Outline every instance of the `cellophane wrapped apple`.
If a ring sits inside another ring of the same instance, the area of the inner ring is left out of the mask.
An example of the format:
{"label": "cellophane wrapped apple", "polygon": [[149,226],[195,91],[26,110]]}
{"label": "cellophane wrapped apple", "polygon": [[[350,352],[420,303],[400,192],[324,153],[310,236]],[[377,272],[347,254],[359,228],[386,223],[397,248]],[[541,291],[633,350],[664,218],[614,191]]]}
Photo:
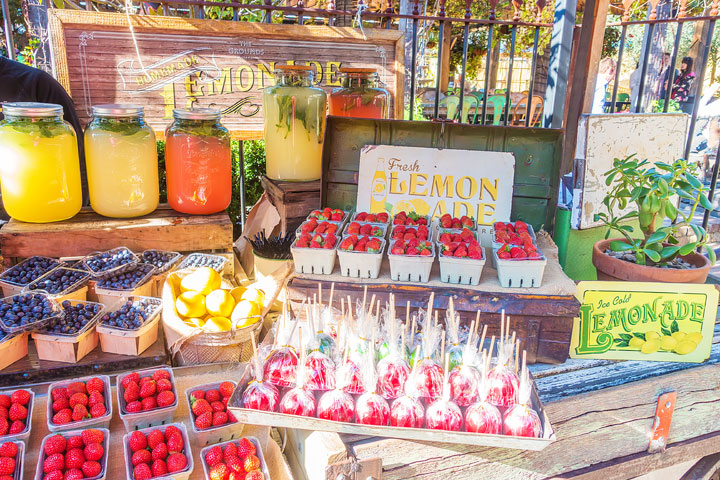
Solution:
{"label": "cellophane wrapped apple", "polygon": [[523,367],[521,371],[521,377],[519,393],[519,402],[507,409],[503,417],[503,433],[507,435],[537,438],[541,436],[542,432],[542,423],[540,418],[535,410],[531,408],[531,383],[528,370],[525,364],[526,360],[523,354]]}
{"label": "cellophane wrapped apple", "polygon": [[488,374],[488,401],[494,405],[501,407],[510,407],[518,402],[519,379],[515,371],[511,366],[515,344],[506,341],[498,343],[498,351],[497,364],[492,368]]}
{"label": "cellophane wrapped apple", "polygon": [[[477,351],[472,329],[471,329],[463,351],[462,362],[458,365],[450,372],[449,379],[450,398],[460,407],[466,407],[477,401],[479,397],[480,383],[480,375],[474,364]],[[453,362],[451,357],[450,362]]]}
{"label": "cellophane wrapped apple", "polygon": [[[300,363],[296,373],[296,386],[285,393],[280,402],[279,409],[280,413],[312,417],[314,417],[316,412],[316,404],[314,395],[306,387],[306,383],[308,376],[307,368],[305,366],[305,350],[301,348],[301,356]],[[301,333],[300,338],[303,338]],[[303,341],[300,341],[301,346]]]}
{"label": "cellophane wrapped apple", "polygon": [[317,418],[342,422],[353,422],[355,417],[355,402],[353,396],[345,391],[346,384],[342,383],[346,380],[340,377],[337,381],[335,389],[323,393],[318,402],[317,407]]}
{"label": "cellophane wrapped apple", "polygon": [[292,346],[291,341],[294,328],[281,328],[280,323],[282,322],[277,322],[278,329],[276,333],[277,337],[275,344],[281,346],[272,350],[268,356],[264,366],[264,380],[280,388],[293,387],[296,382],[296,373],[298,366],[298,357],[296,349]]}
{"label": "cellophane wrapped apple", "polygon": [[460,318],[454,308],[454,303],[451,296],[449,302],[449,306],[446,315],[445,326],[446,324],[446,345],[447,345],[445,353],[449,356],[449,369],[452,371],[463,363],[463,357],[464,349],[460,342],[459,334],[460,322]]}
{"label": "cellophane wrapped apple", "polygon": [[[395,318],[389,318],[390,316],[394,317],[394,314],[390,314],[387,318],[386,324],[389,326],[385,330],[386,341],[384,342],[387,346],[388,350],[388,354],[377,363],[377,392],[386,399],[391,400],[399,397],[403,394],[410,372],[410,367],[403,355],[404,347],[404,341],[399,341],[401,336],[399,334],[402,328]],[[395,312],[393,307],[390,311]]]}
{"label": "cellophane wrapped apple", "polygon": [[370,349],[364,360],[361,370],[363,374],[363,381],[365,388],[365,392],[357,400],[355,406],[356,421],[358,424],[371,425],[388,425],[390,416],[390,408],[387,400],[376,392],[377,378],[374,362],[374,350],[371,345]]}
{"label": "cellophane wrapped apple", "polygon": [[251,361],[251,365],[253,369],[253,379],[249,382],[242,395],[242,403],[245,408],[267,411],[276,411],[279,401],[280,394],[277,387],[263,379],[263,367],[259,355],[256,354]]}
{"label": "cellophane wrapped apple", "polygon": [[[462,429],[463,417],[461,410],[455,402],[450,399],[450,386],[448,380],[449,376],[446,372],[443,384],[442,396],[431,404],[427,409],[426,414],[426,423],[428,428],[436,430],[459,431]],[[449,354],[446,354],[445,371],[449,369]]]}
{"label": "cellophane wrapped apple", "polygon": [[422,358],[417,362],[417,366],[413,369],[413,373],[408,381],[413,383],[413,387],[418,393],[419,397],[426,401],[431,402],[439,398],[442,392],[443,378],[444,373],[442,367],[431,357],[440,346],[440,338],[443,333],[441,328],[432,324],[428,318],[423,332],[422,351]]}
{"label": "cellophane wrapped apple", "polygon": [[487,377],[488,376],[490,359],[483,350],[482,372],[478,400],[467,408],[465,415],[465,430],[472,433],[499,434],[502,432],[502,416],[498,408],[487,401],[487,388],[488,386]]}

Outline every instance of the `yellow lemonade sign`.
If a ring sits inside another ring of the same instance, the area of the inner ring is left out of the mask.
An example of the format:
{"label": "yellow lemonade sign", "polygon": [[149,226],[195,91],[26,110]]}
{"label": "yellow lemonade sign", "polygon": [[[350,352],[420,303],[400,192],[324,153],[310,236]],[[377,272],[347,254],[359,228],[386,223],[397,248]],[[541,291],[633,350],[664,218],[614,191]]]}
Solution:
{"label": "yellow lemonade sign", "polygon": [[709,358],[718,304],[718,292],[713,285],[618,282],[581,282],[578,286],[578,298],[581,303],[580,316],[575,319],[571,342],[570,356],[574,358],[601,358],[605,359],[691,362],[700,363]]}
{"label": "yellow lemonade sign", "polygon": [[401,211],[413,211],[436,218],[448,213],[455,217],[467,216],[472,217],[481,225],[489,225],[497,221],[509,221],[512,200],[515,160],[511,153],[497,152],[380,145],[368,145],[361,150],[358,184],[357,210],[375,213],[385,211],[395,214]]}

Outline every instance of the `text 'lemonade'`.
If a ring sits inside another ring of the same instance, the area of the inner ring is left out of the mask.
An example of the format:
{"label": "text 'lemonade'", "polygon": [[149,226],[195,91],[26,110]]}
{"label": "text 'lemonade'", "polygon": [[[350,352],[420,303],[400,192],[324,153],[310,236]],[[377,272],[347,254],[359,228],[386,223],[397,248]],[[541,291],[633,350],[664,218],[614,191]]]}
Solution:
{"label": "text 'lemonade'", "polygon": [[21,221],[36,223],[60,221],[70,218],[79,212],[82,202],[79,156],[76,135],[71,125],[62,120],[63,110],[62,105],[21,102],[3,104],[4,119],[0,124],[0,186],[4,207],[10,216]]}
{"label": "text 'lemonade'", "polygon": [[383,119],[388,117],[389,99],[390,95],[388,91],[379,87],[379,78],[375,69],[367,68],[343,68],[339,69],[341,76],[342,86],[333,90],[329,99],[329,113],[336,116]]}
{"label": "text 'lemonade'", "polygon": [[92,208],[99,214],[110,217],[125,218],[149,214],[157,208],[159,197],[158,164],[156,138],[154,131],[143,120],[144,109],[141,105],[108,105],[92,106],[93,119],[86,129],[84,136],[89,193]]}
{"label": "text 'lemonade'", "polygon": [[174,110],[174,121],[166,131],[166,160],[168,201],[172,208],[183,213],[196,214],[210,214],[220,212],[229,206],[232,192],[232,174],[230,136],[227,130],[220,122],[220,111],[203,107],[189,110],[179,109]]}
{"label": "text 'lemonade'", "polygon": [[263,94],[263,104],[265,127],[266,153],[266,174],[270,179],[290,181],[307,181],[319,179],[321,175],[322,149],[326,117],[327,98],[324,90],[312,86],[312,72],[311,67],[282,65],[275,67],[276,85],[265,90]]}

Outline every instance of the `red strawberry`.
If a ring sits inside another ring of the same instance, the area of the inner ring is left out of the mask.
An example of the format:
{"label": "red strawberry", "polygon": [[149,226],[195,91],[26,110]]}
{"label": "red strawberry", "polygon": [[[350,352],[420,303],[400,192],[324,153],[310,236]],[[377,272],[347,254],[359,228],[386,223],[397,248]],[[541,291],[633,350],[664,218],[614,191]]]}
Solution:
{"label": "red strawberry", "polygon": [[13,442],[4,442],[0,447],[0,457],[8,457],[13,458],[17,455],[18,449],[18,445]]}
{"label": "red strawberry", "polygon": [[69,449],[65,456],[65,462],[66,468],[70,469],[75,468],[80,468],[86,459],[85,459],[83,450],[79,448],[73,448]]}
{"label": "red strawberry", "polygon": [[64,453],[66,449],[67,442],[65,438],[60,434],[56,434],[48,438],[45,443],[44,447],[44,451],[47,456],[57,453]]}
{"label": "red strawberry", "polygon": [[528,251],[527,257],[530,259],[538,259],[542,258],[542,255],[537,251],[530,251],[529,253]]}
{"label": "red strawberry", "polygon": [[60,398],[68,398],[69,396],[67,390],[68,389],[64,387],[61,387],[53,389],[52,394],[53,401],[54,401]]}
{"label": "red strawberry", "polygon": [[86,389],[89,394],[93,392],[104,393],[104,383],[102,379],[97,377],[95,377],[91,379],[86,383]]}
{"label": "red strawberry", "polygon": [[157,459],[153,461],[151,468],[153,477],[157,477],[165,475],[168,473],[167,463],[162,459]]}
{"label": "red strawberry", "polygon": [[136,383],[132,382],[124,389],[123,397],[126,403],[138,400],[140,397],[140,386]]}
{"label": "red strawberry", "polygon": [[218,411],[213,413],[213,417],[212,424],[214,426],[218,426],[226,424],[228,420],[226,412]]}
{"label": "red strawberry", "polygon": [[24,406],[28,404],[30,400],[30,393],[25,390],[15,390],[11,395],[11,403],[17,403]]}
{"label": "red strawberry", "polygon": [[85,461],[81,467],[82,471],[86,478],[90,478],[95,477],[100,475],[102,471],[102,468],[100,463],[96,461]]}
{"label": "red strawberry", "polygon": [[76,404],[73,409],[72,416],[73,421],[80,421],[91,417],[87,409],[84,405],[80,404]]}
{"label": "red strawberry", "polygon": [[507,259],[511,258],[511,255],[509,251],[502,249],[497,252],[497,254],[498,258],[503,259]]}
{"label": "red strawberry", "polygon": [[180,453],[172,453],[168,458],[166,463],[167,463],[168,472],[170,473],[177,472],[181,471],[187,467],[187,459],[184,454]]}
{"label": "red strawberry", "polygon": [[314,248],[318,249],[322,248],[322,244],[315,241],[311,241],[310,244],[310,248]]}
{"label": "red strawberry", "polygon": [[130,436],[128,441],[128,445],[131,451],[134,452],[144,449],[148,446],[148,439],[142,432],[138,431],[133,431]]}
{"label": "red strawberry", "polygon": [[89,412],[92,418],[98,418],[104,416],[107,412],[106,408],[104,404],[96,404],[91,407],[90,412]]}
{"label": "red strawberry", "polygon": [[163,433],[158,429],[151,431],[147,436],[147,445],[150,449],[154,449],[158,445],[165,442],[165,437]]}
{"label": "red strawberry", "polygon": [[43,471],[47,474],[57,470],[61,471],[65,469],[65,459],[63,455],[59,453],[55,453],[46,457],[43,463]]}
{"label": "red strawberry", "polygon": [[85,444],[82,437],[80,436],[74,436],[72,437],[68,437],[67,439],[67,443],[66,450],[69,450],[73,448],[84,448]]}
{"label": "red strawberry", "polygon": [[143,463],[149,464],[152,460],[151,453],[148,449],[141,449],[134,452],[131,458],[131,462],[133,466],[136,466]]}
{"label": "red strawberry", "polygon": [[5,394],[1,394],[3,395],[0,395],[0,406],[5,407],[3,408],[8,408],[11,406],[12,402],[10,396]]}
{"label": "red strawberry", "polygon": [[244,480],[265,480],[264,477],[263,473],[259,470],[254,470],[249,472],[248,472]]}
{"label": "red strawberry", "polygon": [[88,406],[91,407],[97,404],[104,404],[105,400],[103,394],[98,392],[93,391],[89,396],[88,401]]}
{"label": "red strawberry", "polygon": [[84,478],[84,474],[83,474],[82,470],[75,468],[73,469],[67,470],[64,477],[64,480],[80,480]]}
{"label": "red strawberry", "polygon": [[18,403],[13,403],[9,410],[9,418],[11,421],[22,420],[27,419],[27,409],[22,405]]}
{"label": "red strawberry", "polygon": [[210,404],[214,413],[217,412],[224,412],[225,410],[225,404],[221,401],[215,401]]}
{"label": "red strawberry", "polygon": [[169,371],[164,369],[159,369],[154,372],[152,376],[153,380],[157,381],[161,379],[170,379],[171,375]]}
{"label": "red strawberry", "polygon": [[177,427],[173,425],[170,425],[166,427],[164,434],[166,440],[175,435],[181,436],[181,432],[178,427]]}
{"label": "red strawberry", "polygon": [[85,458],[88,460],[97,461],[101,460],[102,456],[103,456],[104,450],[102,445],[98,443],[94,444],[90,444],[85,447],[84,452]]}
{"label": "red strawberry", "polygon": [[127,389],[130,383],[139,383],[140,379],[139,375],[136,371],[125,376],[121,382],[124,389]]}
{"label": "red strawberry", "polygon": [[140,398],[147,398],[155,395],[157,391],[156,382],[153,380],[149,380],[141,385],[140,390]]}
{"label": "red strawberry", "polygon": [[15,420],[10,426],[9,430],[9,434],[18,434],[26,430],[26,426],[24,422],[20,420]]}
{"label": "red strawberry", "polygon": [[169,390],[166,390],[159,393],[156,398],[157,406],[160,407],[164,407],[169,406],[175,403],[175,396],[173,392]]}
{"label": "red strawberry", "polygon": [[234,457],[230,457],[225,460],[225,463],[231,472],[232,473],[236,473],[240,474],[245,473],[243,462],[236,456]]}
{"label": "red strawberry", "polygon": [[0,418],[0,435],[5,435],[8,433],[10,425],[8,422],[8,420],[4,418]]}
{"label": "red strawberry", "polygon": [[157,403],[155,399],[156,398],[151,396],[142,399],[141,404],[142,411],[152,410],[153,409],[157,408]]}
{"label": "red strawberry", "polygon": [[224,458],[226,462],[228,458],[235,457],[239,456],[239,450],[237,445],[233,443],[230,443],[225,446],[224,451]]}
{"label": "red strawberry", "polygon": [[244,458],[250,455],[255,455],[256,451],[255,445],[246,438],[242,438],[239,442],[237,447],[238,453],[240,457]]}
{"label": "red strawberry", "polygon": [[258,457],[253,454],[249,454],[245,459],[244,462],[244,466],[245,470],[249,472],[249,471],[259,469],[260,467],[260,461]]}
{"label": "red strawberry", "polygon": [[5,407],[1,407],[0,405],[0,418],[2,418],[6,419],[9,417],[9,413],[7,408]]}
{"label": "red strawberry", "polygon": [[171,382],[167,379],[161,379],[156,382],[156,387],[158,392],[168,391],[172,390],[172,386]]}
{"label": "red strawberry", "polygon": [[178,434],[174,434],[168,437],[166,431],[166,442],[169,454],[173,454],[182,452],[184,444],[183,440],[182,435]]}
{"label": "red strawberry", "polygon": [[0,460],[0,475],[14,475],[16,463],[15,458],[1,457]]}
{"label": "red strawberry", "polygon": [[340,244],[339,248],[342,250],[347,251],[351,251],[354,249],[354,245],[352,239],[350,238],[345,238]]}
{"label": "red strawberry", "polygon": [[138,401],[135,401],[128,403],[125,408],[126,412],[129,413],[136,413],[142,411],[142,406],[140,402]]}
{"label": "red strawberry", "polygon": [[219,463],[223,461],[223,453],[221,447],[217,446],[213,446],[205,455],[205,460],[208,466],[212,467]]}
{"label": "red strawberry", "polygon": [[230,472],[228,468],[225,464],[221,463],[212,467],[209,473],[209,480],[228,480]]}
{"label": "red strawberry", "polygon": [[63,474],[61,470],[56,470],[48,474],[43,477],[43,480],[64,480],[64,478]]}
{"label": "red strawberry", "polygon": [[198,416],[204,413],[208,412],[212,413],[212,408],[209,402],[205,399],[198,399],[192,406],[192,410],[195,415]]}
{"label": "red strawberry", "polygon": [[225,396],[222,398],[222,402],[225,407],[227,407],[227,403],[228,404],[231,397],[229,396]]}
{"label": "red strawberry", "polygon": [[228,419],[229,423],[233,423],[237,422],[237,420],[234,416],[232,412],[228,411],[229,412],[226,412],[228,416]]}
{"label": "red strawberry", "polygon": [[[68,408],[69,408],[69,404],[68,399],[63,397],[53,402],[52,406],[53,412],[57,413],[61,410]],[[6,418],[7,416],[8,415],[3,416]]]}
{"label": "red strawberry", "polygon": [[143,463],[136,466],[133,471],[133,476],[135,480],[147,480],[152,479],[153,475],[149,466],[147,463]]}
{"label": "red strawberry", "polygon": [[169,454],[167,445],[164,443],[160,443],[152,449],[152,459],[155,460],[160,459],[165,460]]}
{"label": "red strawberry", "polygon": [[77,381],[70,383],[67,387],[67,391],[69,396],[71,396],[76,393],[83,393],[83,394],[87,393],[86,387],[84,383],[79,381]]}
{"label": "red strawberry", "polygon": [[205,391],[201,390],[195,390],[191,395],[191,401],[194,402],[195,400],[204,399],[205,395]]}
{"label": "red strawberry", "polygon": [[70,397],[69,402],[70,409],[74,409],[76,405],[82,405],[88,407],[88,396],[83,393],[75,393]]}
{"label": "red strawberry", "polygon": [[210,412],[206,412],[196,417],[194,423],[197,430],[204,430],[209,428],[212,426],[213,414]]}

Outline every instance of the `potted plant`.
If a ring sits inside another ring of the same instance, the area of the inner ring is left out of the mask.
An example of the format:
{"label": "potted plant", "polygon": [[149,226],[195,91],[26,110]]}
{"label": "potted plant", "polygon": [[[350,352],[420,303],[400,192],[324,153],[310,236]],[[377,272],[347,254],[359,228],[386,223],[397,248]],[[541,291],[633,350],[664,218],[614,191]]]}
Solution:
{"label": "potted plant", "polygon": [[[640,161],[633,154],[624,159],[615,159],[611,170],[605,173],[607,185],[613,187],[602,202],[608,212],[596,214],[595,218],[609,227],[605,240],[595,243],[593,250],[593,262],[598,272],[598,280],[614,280],[680,283],[705,283],[710,267],[715,261],[715,251],[707,245],[708,236],[702,227],[691,223],[698,205],[710,211],[713,207],[707,197],[708,189],[693,175],[697,167],[682,159],[670,164],[659,162],[652,165],[647,159]],[[695,239],[682,245],[678,238],[679,230],[692,229]],[[677,197],[690,201],[692,206],[688,214],[678,211],[676,201]],[[626,222],[634,219],[638,220],[641,235],[636,234],[633,227]],[[618,213],[634,202],[636,209],[624,214]],[[609,239],[610,231],[616,231],[623,237]],[[703,247],[707,252],[707,257],[696,251]]]}

